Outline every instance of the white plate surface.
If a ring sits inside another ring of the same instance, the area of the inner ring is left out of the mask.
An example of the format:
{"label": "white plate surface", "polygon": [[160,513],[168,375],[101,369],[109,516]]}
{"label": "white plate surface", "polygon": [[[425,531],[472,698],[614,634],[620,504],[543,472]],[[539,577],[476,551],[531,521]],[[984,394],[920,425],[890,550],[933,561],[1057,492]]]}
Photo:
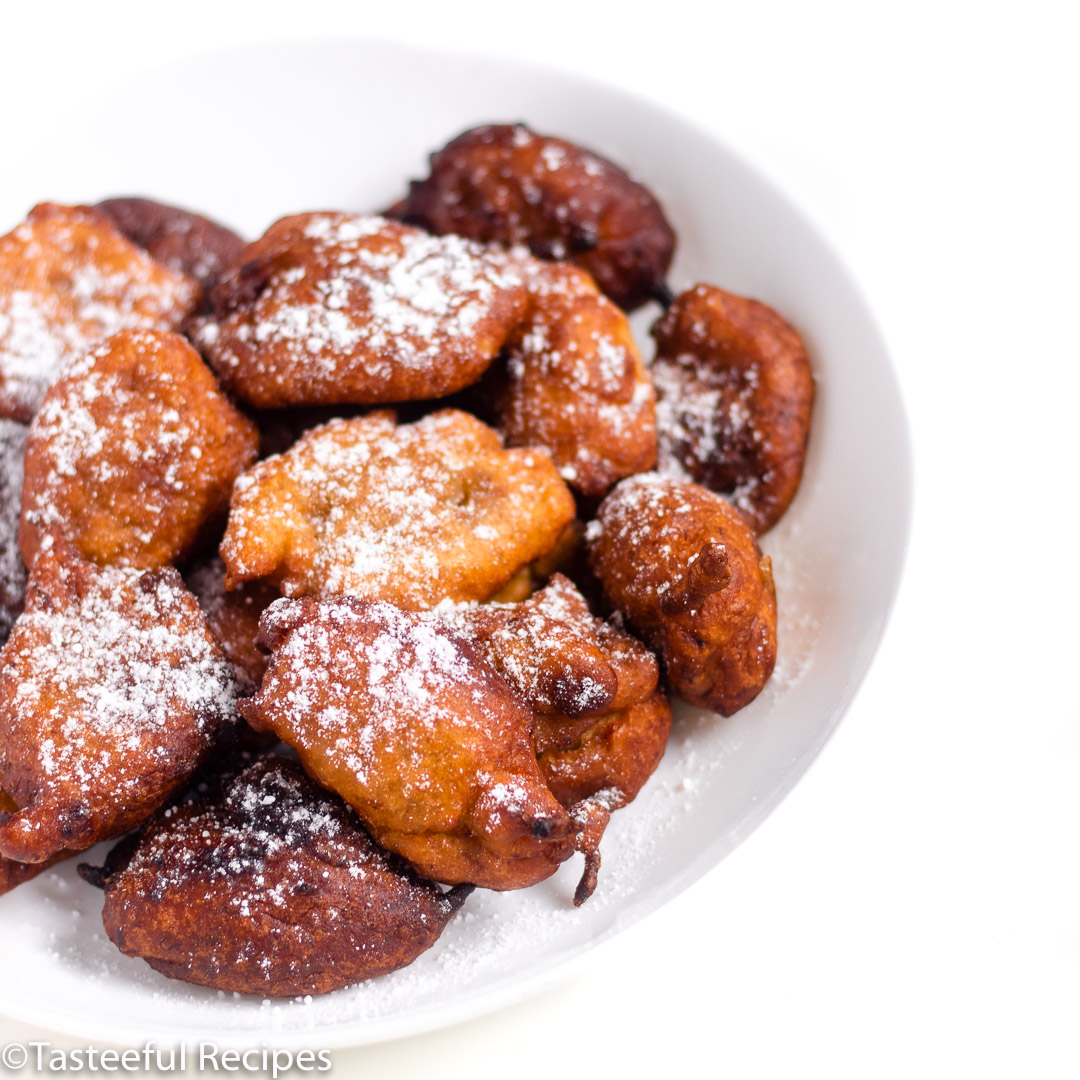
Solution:
{"label": "white plate surface", "polygon": [[862,295],[820,230],[778,185],[710,135],[647,103],[578,77],[482,57],[432,54],[385,43],[337,41],[286,45],[210,55],[149,80],[89,89],[71,115],[39,117],[27,103],[17,120],[26,133],[17,167],[0,174],[0,232],[10,227],[37,201],[86,202],[117,194],[145,194],[206,212],[254,237],[280,215],[310,209],[378,210],[397,198],[408,178],[424,175],[425,154],[476,122],[518,119],[588,145],[629,168],[659,193],[680,236],[671,283],[677,289],[704,280],[768,301],[797,326],[809,346],[819,382],[807,475],[792,510],[763,544],[774,560],[780,607],[780,658],[774,679],[754,704],[727,720],[680,708],[669,749],[656,774],[633,805],[615,815],[605,840],[599,890],[580,911],[569,903],[580,868],[576,858],[548,883],[520,893],[475,893],[439,943],[407,970],[309,1002],[244,1000],[170,981],[117,952],[100,928],[100,894],[78,880],[70,863],[0,899],[0,970],[21,975],[0,980],[0,1014],[89,1037],[135,1043],[149,1038],[328,1046],[356,1044],[423,1030],[496,1008],[548,984],[585,952],[664,903],[718,863],[780,802],[822,748],[867,672],[898,584],[909,526],[910,456],[902,405],[882,339]]}

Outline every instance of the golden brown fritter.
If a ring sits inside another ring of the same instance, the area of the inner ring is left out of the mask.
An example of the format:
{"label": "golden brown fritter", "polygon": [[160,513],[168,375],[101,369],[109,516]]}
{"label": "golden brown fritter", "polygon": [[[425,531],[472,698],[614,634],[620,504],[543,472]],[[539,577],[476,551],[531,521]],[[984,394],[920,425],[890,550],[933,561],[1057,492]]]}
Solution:
{"label": "golden brown fritter", "polygon": [[472,889],[465,885],[445,894],[375,846],[351,808],[313,783],[295,761],[272,757],[256,762],[226,784],[219,795],[163,811],[143,828],[134,846],[105,871],[104,925],[109,936],[126,955],[140,957],[165,976],[221,990],[280,998],[325,993],[402,968],[433,945]]}
{"label": "golden brown fritter", "polygon": [[599,844],[611,812],[631,802],[657,766],[665,749],[671,725],[671,710],[658,682],[657,658],[627,632],[591,615],[584,598],[567,578],[556,574],[545,588],[520,604],[441,605],[436,613],[475,645],[533,712],[533,737],[541,772],[551,792],[582,826],[574,845],[586,856],[586,873],[575,895],[575,904],[582,904],[595,888],[600,864]]}
{"label": "golden brown fritter", "polygon": [[412,608],[430,607],[442,600],[486,599],[507,583],[522,566],[550,550],[574,515],[573,499],[544,450],[503,450],[498,434],[467,413],[444,409],[410,425],[395,425],[393,413],[381,412],[348,421],[335,421],[308,433],[286,453],[258,464],[237,482],[221,554],[228,568],[227,586],[265,578],[287,596],[309,595],[327,597],[349,593]]}
{"label": "golden brown fritter", "polygon": [[720,496],[689,482],[652,473],[625,480],[606,498],[589,530],[590,562],[610,603],[623,613],[632,628],[660,654],[672,692],[695,705],[730,715],[754,699],[771,676],[776,656],[776,601],[769,557],[763,556],[743,517]]}
{"label": "golden brown fritter", "polygon": [[814,378],[806,350],[796,331],[768,306],[709,285],[699,285],[679,295],[652,330],[659,349],[651,371],[657,389],[661,471],[692,480],[729,497],[759,535],[778,522],[798,490],[804,466],[814,394]]}
{"label": "golden brown fritter", "polygon": [[459,237],[436,238],[414,228],[380,218],[337,213],[310,213],[282,219],[246,248],[212,293],[213,316],[195,323],[195,339],[227,387],[259,409],[296,405],[393,403],[446,396],[478,380],[498,354],[511,329],[522,319],[527,295],[516,261],[496,249],[489,250]]}
{"label": "golden brown fritter", "polygon": [[529,732],[532,714],[476,650],[429,612],[405,612],[389,604],[346,596],[332,601],[278,600],[263,616],[260,644],[272,652],[269,669],[258,694],[241,705],[252,727],[271,730],[296,749],[308,773],[352,804],[377,842],[410,861],[426,877],[449,884],[468,882],[498,890],[523,888],[549,877],[573,851],[573,829],[568,815],[543,784]]}
{"label": "golden brown fritter", "polygon": [[160,264],[125,238],[104,215],[89,208],[42,204],[33,209],[25,222],[0,239],[0,416],[29,422],[50,384],[66,361],[81,355],[103,338],[125,328],[175,330],[196,307],[200,291],[196,280]]}
{"label": "golden brown fritter", "polygon": [[31,565],[45,533],[56,530],[72,541],[84,556],[102,565],[129,565],[153,570],[190,554],[205,533],[224,517],[234,481],[257,456],[257,433],[253,424],[229,403],[194,349],[180,335],[155,331],[121,331],[69,365],[51,388],[31,427],[26,446],[20,545],[27,567]]}
{"label": "golden brown fritter", "polygon": [[536,134],[522,124],[485,125],[463,133],[432,156],[430,177],[412,182],[408,196],[389,213],[441,234],[451,233],[486,242],[527,246],[538,257],[572,262],[589,272],[606,295],[626,310],[637,308],[655,294],[671,264],[676,237],[654,195],[611,162],[566,140]]}
{"label": "golden brown fritter", "polygon": [[27,430],[26,426],[0,418],[0,646],[4,642],[23,606],[26,586],[26,573],[18,547],[19,512],[23,478],[23,459]]}
{"label": "golden brown fritter", "polygon": [[225,565],[219,557],[212,557],[202,561],[185,574],[185,583],[198,600],[209,626],[235,671],[242,691],[246,696],[258,689],[266,669],[266,656],[256,645],[261,614],[280,594],[262,581],[244,584],[231,591],[225,589]]}
{"label": "golden brown fritter", "polygon": [[206,295],[216,284],[225,268],[233,263],[244,246],[244,241],[233,231],[199,214],[142,197],[121,197],[104,200],[94,208],[106,215],[126,238],[147,251],[158,262],[189,275],[198,281]]}
{"label": "golden brown fritter", "polygon": [[487,391],[492,397],[499,424],[509,446],[540,446],[548,449],[567,484],[585,496],[601,496],[617,481],[656,465],[657,445],[654,390],[623,312],[601,294],[588,274],[570,265],[535,263],[528,275],[531,300],[529,315],[507,342],[505,363],[492,371]]}
{"label": "golden brown fritter", "polygon": [[191,774],[220,733],[234,721],[235,685],[230,667],[214,641],[195,600],[172,569],[156,572],[98,567],[82,559],[66,541],[52,539],[43,546],[30,575],[26,606],[0,653],[0,784],[21,809],[0,824],[0,855],[20,861],[40,863],[63,850],[79,850],[131,830],[161,806]]}

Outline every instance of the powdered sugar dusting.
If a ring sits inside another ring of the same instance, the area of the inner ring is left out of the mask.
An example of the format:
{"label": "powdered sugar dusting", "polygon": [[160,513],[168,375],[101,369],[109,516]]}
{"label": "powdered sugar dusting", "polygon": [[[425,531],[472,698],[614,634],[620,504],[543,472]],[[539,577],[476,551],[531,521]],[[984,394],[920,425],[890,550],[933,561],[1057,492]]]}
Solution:
{"label": "powdered sugar dusting", "polygon": [[[414,765],[440,753],[440,731],[457,728],[465,741],[477,718],[459,713],[448,701],[457,687],[476,682],[474,662],[463,650],[461,640],[448,632],[437,618],[405,613],[391,604],[379,602],[357,608],[348,599],[321,603],[317,617],[295,628],[275,655],[274,672],[282,672],[288,687],[282,705],[293,714],[313,718],[315,727],[304,740],[318,746],[334,769],[354,775],[362,785],[393,762],[403,762],[400,772],[403,799],[418,797],[431,788],[429,772]],[[293,601],[279,599],[263,615],[264,630],[272,635],[282,620],[290,620]],[[473,700],[476,710],[484,710],[484,696],[478,691]],[[348,650],[333,647],[342,640],[352,641]],[[363,701],[363,711],[357,711],[356,701]]]}
{"label": "powdered sugar dusting", "polygon": [[[335,395],[331,400],[346,400],[350,391],[363,401],[402,400],[451,392],[456,366],[478,367],[470,382],[495,355],[513,320],[514,307],[498,315],[507,294],[522,293],[522,278],[515,259],[457,236],[438,237],[376,217],[324,214],[305,217],[301,236],[283,240],[286,250],[298,253],[293,265],[274,273],[251,307],[207,321],[197,335],[223,373],[240,368],[245,387],[260,380],[259,394],[297,394],[291,384],[303,378]],[[401,389],[401,383],[423,378],[424,393]],[[288,218],[266,234],[290,227]]]}
{"label": "powdered sugar dusting", "polygon": [[283,595],[355,593],[373,599],[389,597],[405,605],[430,606],[444,597],[488,596],[506,582],[521,565],[552,547],[559,530],[574,516],[572,502],[543,451],[502,451],[495,434],[467,414],[446,410],[413,424],[396,426],[386,413],[349,421],[333,421],[312,432],[282,456],[266,460],[238,481],[222,554],[236,578],[259,576],[264,572],[245,561],[248,545],[258,552],[260,536],[300,537],[311,563],[304,574],[281,581]]}
{"label": "powdered sugar dusting", "polygon": [[230,669],[209,635],[198,607],[175,573],[145,574],[122,568],[96,568],[89,582],[76,580],[86,564],[73,569],[64,557],[55,558],[47,546],[36,564],[56,576],[47,596],[31,590],[30,601],[4,651],[4,667],[20,674],[9,704],[9,726],[40,731],[40,771],[45,788],[53,782],[77,785],[82,791],[120,806],[139,791],[152,764],[167,774],[173,765],[169,735],[179,723],[199,732],[205,746],[233,713],[236,686]]}
{"label": "powdered sugar dusting", "polygon": [[[724,471],[745,472],[744,458],[749,445],[767,449],[767,437],[756,421],[754,399],[760,374],[754,366],[722,369],[689,353],[672,359],[657,359],[650,368],[657,398],[656,409],[659,457],[657,467],[660,472],[679,479],[694,480],[715,472],[722,485]],[[734,505],[748,513],[754,510],[754,492],[772,477],[767,469],[763,476],[753,475],[719,488]]]}

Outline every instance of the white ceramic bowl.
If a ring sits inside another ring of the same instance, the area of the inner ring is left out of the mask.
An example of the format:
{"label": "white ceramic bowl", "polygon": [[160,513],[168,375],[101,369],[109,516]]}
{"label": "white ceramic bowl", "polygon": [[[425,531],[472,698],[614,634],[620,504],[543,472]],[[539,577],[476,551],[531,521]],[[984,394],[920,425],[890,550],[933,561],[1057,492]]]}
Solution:
{"label": "white ceramic bowl", "polygon": [[20,117],[37,136],[0,180],[0,226],[6,231],[37,201],[83,202],[120,194],[143,194],[201,210],[254,236],[284,213],[328,208],[380,209],[400,195],[408,178],[424,175],[426,153],[477,122],[518,119],[592,147],[627,167],[660,195],[680,236],[671,282],[676,289],[704,280],[766,300],[796,325],[808,344],[820,380],[806,477],[793,508],[764,543],[774,560],[781,615],[778,673],[756,702],[729,720],[682,709],[664,762],[635,803],[615,816],[605,841],[599,890],[580,911],[569,902],[580,868],[575,859],[554,879],[525,893],[475,893],[439,943],[408,970],[307,1003],[240,999],[167,980],[116,951],[100,928],[100,894],[78,881],[70,862],[0,900],[0,971],[21,973],[0,981],[0,1013],[44,1026],[113,1041],[218,1039],[224,1042],[331,1046],[361,1043],[418,1031],[493,1009],[553,981],[573,959],[655,909],[718,863],[777,805],[823,747],[868,669],[898,584],[909,525],[910,459],[904,415],[884,344],[864,298],[822,233],[777,185],[712,136],[653,105],[581,78],[483,57],[430,54],[383,43],[342,42],[287,45],[210,55],[155,80],[91,90],[68,116]]}

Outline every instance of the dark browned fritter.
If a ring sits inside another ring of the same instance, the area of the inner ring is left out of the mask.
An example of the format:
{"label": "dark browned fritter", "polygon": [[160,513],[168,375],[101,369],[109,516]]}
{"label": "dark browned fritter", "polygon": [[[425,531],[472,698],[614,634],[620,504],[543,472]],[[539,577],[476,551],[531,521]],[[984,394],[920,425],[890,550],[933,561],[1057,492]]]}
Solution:
{"label": "dark browned fritter", "polygon": [[806,454],[814,395],[813,375],[805,347],[796,331],[770,308],[760,302],[732,294],[710,285],[699,285],[680,294],[652,330],[658,346],[651,373],[658,393],[659,470],[693,480],[728,497],[746,517],[758,535],[772,527],[788,508],[800,485]]}
{"label": "dark browned fritter", "polygon": [[694,483],[650,473],[621,482],[604,501],[588,531],[591,567],[599,578],[608,601],[624,615],[632,628],[660,655],[671,692],[693,704],[729,715],[753,701],[770,677],[776,658],[776,599],[769,557],[763,555],[743,517],[723,498]]}
{"label": "dark browned fritter", "polygon": [[105,883],[103,919],[108,935],[126,955],[140,957],[164,975],[220,990],[283,997],[325,993],[403,968],[433,945],[472,889],[465,885],[445,894],[375,845],[350,807],[312,782],[296,761],[272,756],[256,762],[222,786],[221,792],[161,811],[102,871],[87,875]]}

